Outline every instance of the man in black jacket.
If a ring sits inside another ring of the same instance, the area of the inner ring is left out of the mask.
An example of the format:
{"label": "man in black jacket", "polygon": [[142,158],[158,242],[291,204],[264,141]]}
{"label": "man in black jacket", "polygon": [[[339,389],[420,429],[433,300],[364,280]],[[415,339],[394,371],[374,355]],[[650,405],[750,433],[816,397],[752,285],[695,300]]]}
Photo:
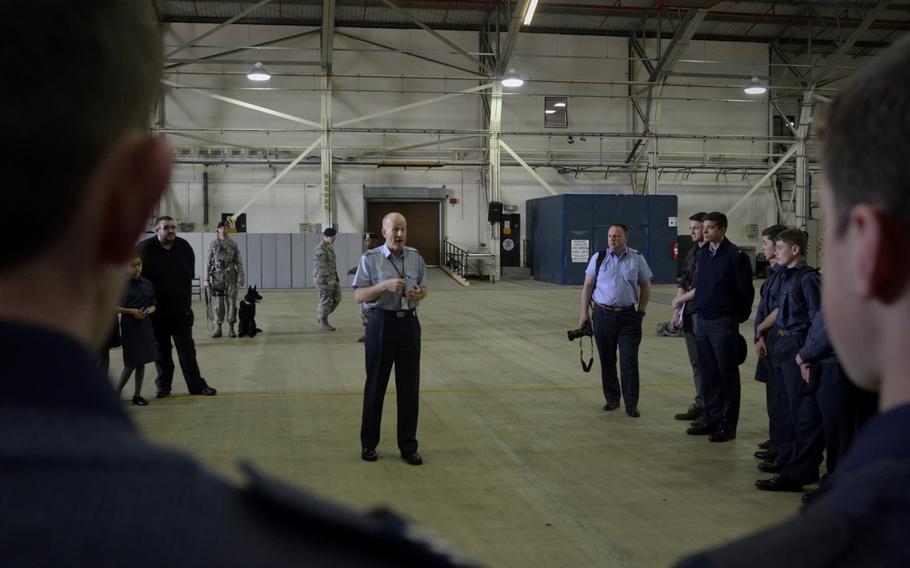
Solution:
{"label": "man in black jacket", "polygon": [[[151,2],[114,0],[44,0],[17,5],[15,17],[0,19],[0,51],[35,61],[55,61],[52,73],[43,65],[25,65],[17,70],[19,80],[0,84],[0,122],[14,144],[5,151],[9,189],[3,195],[11,211],[6,227],[29,236],[0,254],[0,562],[5,567],[32,566],[150,567],[173,566],[264,567],[283,566],[452,566],[456,561],[415,538],[415,530],[386,510],[366,516],[319,501],[246,468],[243,488],[213,474],[185,454],[155,446],[144,439],[122,407],[108,379],[96,363],[98,350],[110,333],[113,310],[126,282],[125,267],[139,234],[169,181],[171,156],[164,137],[149,137],[145,131],[154,102],[159,100],[163,50]],[[53,167],[47,167],[47,155],[33,150],[45,144],[50,132],[66,151],[55,154]],[[105,77],[103,89],[86,77]]]}
{"label": "man in black jacket", "polygon": [[748,319],[754,297],[751,266],[748,257],[726,239],[727,219],[723,213],[711,212],[704,217],[704,231],[707,244],[700,250],[695,288],[694,307],[698,314],[698,325],[696,331],[696,344],[705,402],[704,423],[695,425],[687,429],[689,435],[708,435],[711,442],[725,442],[735,438],[739,415],[740,399],[740,377],[736,356],[739,324]]}
{"label": "man in black jacket", "polygon": [[175,220],[168,216],[161,216],[156,220],[155,235],[142,243],[143,274],[154,286],[158,302],[156,312],[151,316],[160,357],[156,363],[158,374],[156,380],[157,398],[163,398],[170,395],[175,367],[172,354],[172,338],[177,350],[179,363],[190,394],[211,396],[217,394],[217,390],[209,386],[201,375],[196,356],[195,344],[192,335],[194,316],[192,309],[192,281],[195,276],[195,256],[192,248],[187,241],[177,236],[177,226]]}

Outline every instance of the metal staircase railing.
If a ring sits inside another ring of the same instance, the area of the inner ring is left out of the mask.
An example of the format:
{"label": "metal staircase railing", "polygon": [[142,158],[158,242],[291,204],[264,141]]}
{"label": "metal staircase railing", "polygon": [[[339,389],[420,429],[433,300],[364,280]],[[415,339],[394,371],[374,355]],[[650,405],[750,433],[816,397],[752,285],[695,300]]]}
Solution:
{"label": "metal staircase railing", "polygon": [[453,272],[466,279],[468,266],[468,251],[457,246],[445,239],[444,244],[444,253],[443,264]]}

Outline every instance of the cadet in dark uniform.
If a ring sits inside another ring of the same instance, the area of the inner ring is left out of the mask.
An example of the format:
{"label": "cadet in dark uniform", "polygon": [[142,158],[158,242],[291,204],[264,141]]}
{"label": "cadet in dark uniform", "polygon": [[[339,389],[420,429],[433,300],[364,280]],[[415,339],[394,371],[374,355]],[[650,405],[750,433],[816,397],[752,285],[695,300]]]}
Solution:
{"label": "cadet in dark uniform", "polygon": [[859,388],[880,392],[880,414],[867,423],[825,489],[804,514],[755,535],[697,555],[680,564],[686,568],[713,567],[823,566],[828,567],[882,566],[910,566],[910,539],[906,538],[910,517],[910,391],[910,280],[906,254],[910,243],[910,202],[907,191],[910,165],[905,153],[910,145],[910,37],[904,37],[861,68],[837,97],[827,119],[824,144],[825,154],[821,198],[825,222],[823,311],[831,341],[849,377]]}
{"label": "cadet in dark uniform", "polygon": [[[624,399],[626,415],[636,418],[640,416],[638,408],[639,387],[638,351],[642,337],[642,323],[650,295],[652,273],[644,257],[637,251],[627,247],[628,229],[624,224],[611,225],[608,231],[609,248],[604,251],[605,258],[599,259],[600,251],[590,258],[581,295],[580,327],[590,320],[589,311],[593,303],[593,329],[600,359],[603,391],[606,401],[603,409],[608,412],[618,408],[620,396]],[[616,370],[618,347],[622,382],[621,391]]]}
{"label": "cadet in dark uniform", "polygon": [[785,391],[793,435],[793,445],[789,455],[782,455],[778,458],[781,464],[780,474],[770,479],[756,481],[756,488],[769,491],[803,491],[803,485],[817,482],[824,449],[824,439],[819,408],[813,396],[807,396],[796,357],[805,344],[810,326],[822,307],[819,274],[806,265],[805,254],[808,238],[802,230],[790,229],[779,233],[777,241],[777,259],[784,268],[781,274],[778,301],[772,312],[777,332],[772,358],[775,377],[780,379],[782,387]]}
{"label": "cadet in dark uniform", "polygon": [[740,406],[740,376],[736,358],[739,324],[748,319],[754,297],[751,268],[748,257],[726,239],[727,219],[723,213],[713,212],[706,215],[704,221],[705,238],[709,243],[700,250],[694,302],[698,315],[698,327],[696,331],[696,340],[702,384],[706,405],[703,424],[690,427],[686,432],[691,435],[708,435],[711,442],[726,442],[735,438]]}
{"label": "cadet in dark uniform", "polygon": [[361,432],[362,460],[373,461],[379,458],[375,450],[379,442],[383,403],[392,367],[395,366],[398,414],[397,435],[401,458],[411,465],[422,465],[422,457],[417,453],[418,445],[416,437],[419,402],[419,372],[421,341],[421,330],[417,315],[418,302],[426,296],[426,265],[416,248],[406,247],[407,221],[400,213],[390,213],[383,218],[382,231],[385,243],[382,247],[370,250],[362,256],[354,282],[355,300],[371,310],[371,315],[366,332],[366,379]]}
{"label": "cadet in dark uniform", "polygon": [[[367,516],[320,501],[244,466],[246,482],[240,487],[214,474],[183,453],[148,443],[119,404],[115,391],[97,364],[97,353],[111,331],[111,313],[123,289],[123,272],[136,240],[170,178],[170,153],[165,139],[148,137],[146,123],[161,90],[162,46],[151,2],[46,0],[17,6],[15,21],[8,19],[0,38],[3,51],[42,61],[54,58],[61,66],[52,73],[39,66],[21,68],[22,82],[2,90],[1,120],[17,143],[8,148],[10,188],[5,196],[15,213],[6,223],[18,235],[36,229],[0,257],[0,381],[0,536],[0,563],[5,567],[30,566],[152,567],[171,566],[255,567],[328,566],[453,566],[457,562],[434,546],[413,539],[414,530],[388,511],[376,511]],[[48,168],[44,154],[34,152],[50,131],[66,148]],[[89,69],[108,81],[103,90],[84,77]]]}
{"label": "cadet in dark uniform", "polygon": [[766,383],[766,405],[769,422],[769,436],[767,446],[755,452],[755,457],[763,460],[758,465],[759,470],[773,473],[780,472],[781,460],[792,452],[793,434],[786,392],[782,387],[780,378],[774,374],[772,355],[778,331],[774,324],[774,318],[767,318],[777,304],[783,267],[777,262],[777,240],[780,233],[788,228],[783,225],[774,225],[762,230],[762,253],[769,262],[769,275],[760,290],[760,299],[754,319],[755,329],[754,338],[756,353],[758,358],[755,375],[755,380]]}
{"label": "cadet in dark uniform", "polygon": [[[672,302],[672,309],[671,324],[674,328],[681,327],[683,331],[695,388],[695,399],[686,412],[674,414],[676,420],[703,421],[704,404],[704,397],[698,365],[697,350],[695,338],[695,330],[697,326],[697,315],[694,310],[695,279],[697,275],[697,261],[700,250],[705,245],[703,227],[704,212],[699,212],[689,217],[689,229],[692,240],[692,246],[686,254],[681,278],[678,284],[676,296]],[[680,313],[682,317],[680,322]]]}
{"label": "cadet in dark uniform", "polygon": [[159,360],[155,363],[159,374],[156,378],[157,398],[163,398],[170,395],[175,367],[173,359],[171,338],[176,347],[180,366],[190,394],[210,396],[217,394],[216,389],[210,387],[202,376],[197,362],[195,345],[192,335],[194,316],[192,309],[192,281],[195,276],[195,257],[191,244],[176,235],[176,222],[170,216],[161,216],[156,220],[155,235],[141,243],[144,276],[153,284],[158,301],[157,310],[151,317],[159,350]]}

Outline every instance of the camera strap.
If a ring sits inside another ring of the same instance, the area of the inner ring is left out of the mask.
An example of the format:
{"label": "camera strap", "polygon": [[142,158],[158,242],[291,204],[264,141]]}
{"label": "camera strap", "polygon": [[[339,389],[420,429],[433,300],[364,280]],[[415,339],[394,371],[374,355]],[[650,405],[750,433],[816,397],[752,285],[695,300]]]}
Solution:
{"label": "camera strap", "polygon": [[587,363],[585,363],[583,355],[583,338],[579,338],[579,349],[580,353],[579,356],[581,365],[584,372],[587,373],[592,369],[594,361],[593,354],[594,350],[593,339],[591,336],[588,336],[590,342],[591,348],[591,355]]}

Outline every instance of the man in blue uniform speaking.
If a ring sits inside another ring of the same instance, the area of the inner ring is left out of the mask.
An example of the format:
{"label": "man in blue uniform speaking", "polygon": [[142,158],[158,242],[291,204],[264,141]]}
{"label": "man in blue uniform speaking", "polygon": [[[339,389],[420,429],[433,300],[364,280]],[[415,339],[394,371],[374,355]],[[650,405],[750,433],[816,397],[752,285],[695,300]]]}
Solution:
{"label": "man in blue uniform speaking", "polygon": [[[590,259],[581,296],[580,326],[590,322],[589,309],[593,303],[593,328],[601,365],[603,391],[606,401],[603,410],[610,411],[618,409],[620,396],[624,399],[626,415],[635,418],[640,416],[638,408],[639,386],[638,350],[642,339],[642,323],[650,295],[652,272],[643,256],[637,251],[627,247],[628,226],[614,223],[608,230],[608,249],[597,253]],[[618,347],[622,384],[621,391],[616,370]]]}
{"label": "man in blue uniform speaking", "polygon": [[410,465],[422,465],[422,458],[417,452],[418,445],[416,434],[418,417],[419,371],[421,340],[421,330],[417,315],[418,302],[426,296],[426,264],[417,250],[406,246],[407,221],[400,213],[388,213],[382,223],[383,246],[366,252],[362,257],[354,281],[355,301],[372,310],[366,331],[366,380],[361,430],[362,460],[375,461],[379,458],[375,450],[379,442],[383,403],[393,363],[395,367],[398,415],[397,434],[401,457]]}

